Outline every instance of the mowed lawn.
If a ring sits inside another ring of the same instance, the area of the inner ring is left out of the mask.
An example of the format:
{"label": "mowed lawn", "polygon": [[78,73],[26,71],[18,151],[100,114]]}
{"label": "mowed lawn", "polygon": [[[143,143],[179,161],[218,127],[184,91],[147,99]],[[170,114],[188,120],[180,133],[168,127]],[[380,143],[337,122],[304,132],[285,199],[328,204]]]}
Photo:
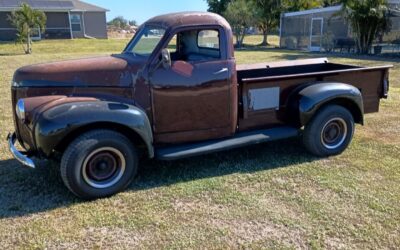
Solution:
{"label": "mowed lawn", "polygon": [[[88,202],[84,202],[71,195],[62,183],[57,164],[41,161],[37,170],[24,169],[12,158],[7,149],[6,136],[13,128],[10,94],[10,84],[13,73],[17,68],[28,64],[106,54],[119,53],[129,40],[67,40],[63,41],[44,41],[33,44],[34,55],[23,55],[20,47],[13,44],[0,44],[0,249],[22,248],[27,249],[59,248],[70,249],[148,248],[152,249],[169,248],[266,248],[391,249],[400,247],[400,59],[387,59],[368,57],[329,56],[333,62],[356,64],[368,66],[392,64],[390,98],[382,101],[380,113],[366,115],[366,126],[357,126],[354,140],[349,149],[340,156],[322,159],[314,157],[306,152],[299,138],[172,162],[144,161],[138,177],[128,190],[111,198]],[[239,50],[236,55],[239,63],[263,62],[327,56],[323,54],[316,54],[272,49],[256,50]],[[259,41],[252,36],[248,41],[255,44]]]}

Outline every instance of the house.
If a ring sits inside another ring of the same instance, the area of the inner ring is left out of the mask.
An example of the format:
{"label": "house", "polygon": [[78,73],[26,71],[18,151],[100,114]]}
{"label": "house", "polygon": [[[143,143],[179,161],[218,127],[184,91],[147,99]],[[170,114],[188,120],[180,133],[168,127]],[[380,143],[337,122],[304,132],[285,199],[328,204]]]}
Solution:
{"label": "house", "polygon": [[46,13],[47,18],[46,29],[42,32],[39,28],[33,31],[33,39],[39,40],[42,39],[60,39],[87,38],[98,38],[107,39],[106,12],[109,10],[78,0],[0,0],[0,41],[14,40],[16,34],[16,30],[11,24],[8,17],[12,11],[18,9],[22,3],[26,3],[35,9],[41,10]]}
{"label": "house", "polygon": [[[312,51],[320,51],[324,49],[327,50],[327,47],[336,46],[350,50],[350,47],[355,45],[350,25],[340,13],[342,6],[334,6],[301,11],[295,12],[285,13],[281,15],[280,31],[280,48],[296,49]],[[388,0],[390,10],[392,27],[389,34],[385,34],[383,42],[389,43],[400,38],[400,0]]]}

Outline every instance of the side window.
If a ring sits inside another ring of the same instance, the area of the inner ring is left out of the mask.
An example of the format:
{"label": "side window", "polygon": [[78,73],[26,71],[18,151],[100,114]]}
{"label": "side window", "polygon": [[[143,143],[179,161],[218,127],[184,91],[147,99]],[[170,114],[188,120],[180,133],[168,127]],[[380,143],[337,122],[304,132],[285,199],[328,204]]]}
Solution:
{"label": "side window", "polygon": [[220,45],[219,32],[216,30],[202,30],[198,32],[197,43],[199,48],[210,49],[215,49],[219,50],[220,49]]}
{"label": "side window", "polygon": [[166,48],[168,48],[171,54],[172,61],[184,61],[189,63],[202,62],[217,60],[221,59],[220,44],[220,35],[218,30],[207,29],[203,30],[195,29],[185,30],[178,33],[171,39]]}

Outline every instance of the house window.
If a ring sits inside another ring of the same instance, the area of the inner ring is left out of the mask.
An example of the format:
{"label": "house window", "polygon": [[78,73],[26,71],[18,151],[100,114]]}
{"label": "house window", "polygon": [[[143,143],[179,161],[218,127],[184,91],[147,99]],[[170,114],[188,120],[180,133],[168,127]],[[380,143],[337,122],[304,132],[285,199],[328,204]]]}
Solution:
{"label": "house window", "polygon": [[70,17],[72,31],[76,32],[80,32],[81,30],[81,16],[78,14],[71,14]]}

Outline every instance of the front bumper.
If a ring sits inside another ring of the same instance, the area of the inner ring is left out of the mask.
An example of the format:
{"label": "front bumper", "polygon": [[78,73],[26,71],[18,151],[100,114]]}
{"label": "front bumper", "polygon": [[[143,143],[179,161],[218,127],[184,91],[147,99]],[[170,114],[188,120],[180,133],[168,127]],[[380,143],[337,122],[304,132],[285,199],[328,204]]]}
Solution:
{"label": "front bumper", "polygon": [[29,167],[30,168],[35,168],[35,165],[33,161],[22,152],[18,151],[15,145],[17,138],[15,133],[11,134],[9,134],[7,138],[8,142],[9,149],[12,154],[16,160],[17,160],[25,166]]}

